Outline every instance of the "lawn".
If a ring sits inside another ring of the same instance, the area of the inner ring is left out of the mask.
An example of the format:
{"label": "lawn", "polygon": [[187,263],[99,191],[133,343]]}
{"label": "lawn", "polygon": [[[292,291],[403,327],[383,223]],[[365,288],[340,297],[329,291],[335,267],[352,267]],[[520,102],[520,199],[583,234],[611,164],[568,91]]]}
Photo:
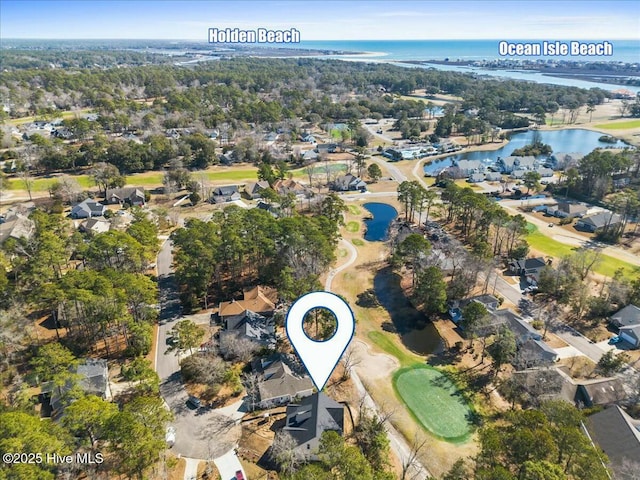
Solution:
{"label": "lawn", "polygon": [[608,123],[595,125],[596,129],[597,128],[608,130],[618,130],[627,129],[640,128],[640,120],[632,120],[620,122],[610,122]]}
{"label": "lawn", "polygon": [[346,230],[351,233],[357,233],[360,229],[360,223],[355,221],[349,221],[346,225]]}
{"label": "lawn", "polygon": [[361,214],[361,210],[358,206],[354,205],[349,205],[347,206],[349,211],[352,215],[359,215]]}
{"label": "lawn", "polygon": [[[562,258],[575,252],[577,248],[557,241],[541,233],[535,225],[528,223],[527,228],[529,233],[525,237],[530,247],[546,255],[556,258]],[[633,265],[613,257],[603,254],[599,263],[594,269],[595,272],[608,277],[613,277],[616,271],[622,267],[624,276],[631,279],[638,275],[638,268]]]}
{"label": "lawn", "polygon": [[352,243],[357,246],[363,246],[365,245],[363,240],[357,239],[352,239]]}
{"label": "lawn", "polygon": [[469,438],[471,430],[469,419],[472,414],[471,410],[464,400],[455,386],[446,375],[431,367],[420,365],[412,367],[406,367],[395,372],[393,378],[394,387],[398,395],[414,417],[424,428],[437,437],[446,441],[456,443],[462,443]]}
{"label": "lawn", "polygon": [[391,334],[378,331],[372,331],[368,333],[368,338],[379,348],[390,355],[398,359],[398,360],[403,367],[419,364],[424,361],[420,357],[400,348],[394,341]]}

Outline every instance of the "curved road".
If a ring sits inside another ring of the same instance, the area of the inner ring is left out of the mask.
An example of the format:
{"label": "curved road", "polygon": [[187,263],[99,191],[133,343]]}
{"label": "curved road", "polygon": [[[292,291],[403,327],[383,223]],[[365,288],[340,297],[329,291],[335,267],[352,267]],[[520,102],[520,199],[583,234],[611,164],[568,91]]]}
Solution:
{"label": "curved road", "polygon": [[[410,455],[411,449],[405,440],[388,421],[386,425],[387,432],[391,447],[402,464]],[[332,282],[336,275],[352,265],[357,258],[357,249],[347,240],[341,239],[340,244],[345,247],[349,251],[350,255],[349,259],[345,263],[330,271],[325,282],[325,291],[331,291]],[[354,368],[352,371],[352,378],[360,396],[364,397],[365,405],[377,415],[380,415],[378,407],[367,391]],[[416,459],[413,463],[408,478],[417,479],[426,479],[431,477],[427,469]]]}

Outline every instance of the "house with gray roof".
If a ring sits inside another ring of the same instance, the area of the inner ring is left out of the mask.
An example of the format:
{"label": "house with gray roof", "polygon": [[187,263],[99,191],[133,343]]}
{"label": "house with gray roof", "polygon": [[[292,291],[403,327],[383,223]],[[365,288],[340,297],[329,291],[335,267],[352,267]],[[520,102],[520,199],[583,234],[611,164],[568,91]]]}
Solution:
{"label": "house with gray roof", "polygon": [[576,228],[588,231],[594,233],[608,226],[618,225],[622,220],[620,215],[609,212],[600,212],[595,214],[584,217],[577,221]]}
{"label": "house with gray roof", "polygon": [[529,339],[522,343],[519,347],[513,364],[518,368],[529,368],[542,366],[552,364],[557,361],[559,356],[555,350],[540,339]]}
{"label": "house with gray roof", "polygon": [[455,164],[462,176],[467,176],[473,173],[479,172],[484,169],[483,163],[479,160],[471,160],[461,159]]}
{"label": "house with gray roof", "polygon": [[602,450],[608,457],[608,466],[612,470],[617,480],[634,480],[638,478],[637,473],[640,469],[640,427],[638,421],[632,419],[620,406],[612,405],[586,418],[585,425],[591,438]]}
{"label": "house with gray roof", "polygon": [[351,174],[347,174],[339,177],[335,179],[331,186],[333,190],[340,191],[366,191],[367,187],[365,182],[358,177]]}
{"label": "house with gray roof", "polygon": [[35,223],[29,218],[21,214],[17,214],[10,217],[0,224],[0,245],[10,238],[17,239],[24,239],[29,240],[35,232]]}
{"label": "house with gray roof", "polygon": [[615,326],[619,328],[629,326],[640,325],[640,308],[632,304],[630,304],[621,309],[609,318],[610,322]]}
{"label": "house with gray roof", "polygon": [[483,173],[472,173],[468,178],[468,182],[471,183],[479,183],[484,181],[485,179],[485,174]]}
{"label": "house with gray roof", "polygon": [[536,285],[539,279],[541,273],[547,264],[543,257],[534,257],[536,258],[518,259],[512,259],[509,263],[509,270],[515,274],[525,278],[529,284]]}
{"label": "house with gray roof", "polygon": [[213,189],[211,199],[212,203],[224,203],[239,200],[241,199],[241,195],[237,186],[235,185],[228,185],[226,186],[220,186]]}
{"label": "house with gray roof", "polygon": [[627,394],[624,388],[623,381],[619,378],[605,378],[607,379],[584,380],[578,386],[576,397],[576,403],[580,406],[591,407],[595,405],[605,405],[618,403],[627,398]]}
{"label": "house with gray roof", "polygon": [[87,199],[82,202],[74,206],[71,211],[71,217],[76,219],[103,216],[107,208],[102,204],[91,199]]}
{"label": "house with gray roof", "polygon": [[[77,384],[84,393],[88,395],[94,395],[105,400],[112,400],[112,395],[109,384],[108,367],[107,361],[103,359],[97,359],[87,358],[80,363],[76,368],[75,372],[77,375]],[[42,394],[48,396],[53,418],[60,418],[63,414],[70,401],[66,395],[74,386],[72,382],[68,381],[64,386],[60,387],[53,385],[53,382],[48,382],[42,385]]]}
{"label": "house with gray roof", "polygon": [[254,182],[250,182],[245,185],[244,192],[246,196],[250,199],[257,199],[261,198],[261,192],[266,189],[270,187],[269,183],[263,180],[263,181]]}
{"label": "house with gray roof", "polygon": [[485,180],[488,181],[501,181],[502,179],[502,175],[498,172],[487,172],[485,176]]}
{"label": "house with gray roof", "polygon": [[300,399],[312,395],[314,388],[313,383],[303,367],[294,355],[288,355],[278,353],[252,362],[253,371],[258,374],[259,381],[255,392],[249,392],[249,406],[252,410],[257,408],[261,409],[272,408],[273,406],[286,404],[292,402],[295,398]]}
{"label": "house with gray roof", "polygon": [[585,215],[589,208],[585,205],[577,203],[559,202],[556,207],[552,212],[548,208],[547,212],[552,214],[557,217],[562,218],[570,218],[581,217]]}
{"label": "house with gray roof", "polygon": [[633,348],[640,348],[640,324],[638,325],[634,325],[622,327],[620,328],[618,333],[621,338],[625,341],[629,343]]}
{"label": "house with gray roof", "polygon": [[106,189],[105,202],[108,204],[118,204],[122,205],[127,204],[133,206],[145,206],[145,190],[141,187],[124,187],[122,188]]}
{"label": "house with gray roof", "polygon": [[577,165],[584,155],[580,153],[567,153],[564,152],[560,153],[554,153],[548,160],[553,167],[558,170],[563,170]]}
{"label": "house with gray roof", "polygon": [[502,173],[511,174],[515,170],[533,170],[536,161],[534,156],[508,156],[503,158],[499,157],[497,162],[501,169]]}
{"label": "house with gray roof", "polygon": [[224,317],[225,329],[219,332],[220,349],[223,354],[227,354],[229,342],[233,342],[233,338],[244,338],[249,340],[257,346],[271,349],[275,348],[276,344],[275,325],[273,319],[259,314],[249,310],[246,310],[240,314],[228,316]]}
{"label": "house with gray roof", "polygon": [[320,442],[321,435],[326,431],[334,431],[343,436],[344,430],[344,406],[338,403],[323,393],[319,392],[305,398],[297,404],[288,405],[286,411],[286,423],[282,430],[290,435],[296,443],[294,449],[301,453],[309,460],[317,460],[317,452]]}

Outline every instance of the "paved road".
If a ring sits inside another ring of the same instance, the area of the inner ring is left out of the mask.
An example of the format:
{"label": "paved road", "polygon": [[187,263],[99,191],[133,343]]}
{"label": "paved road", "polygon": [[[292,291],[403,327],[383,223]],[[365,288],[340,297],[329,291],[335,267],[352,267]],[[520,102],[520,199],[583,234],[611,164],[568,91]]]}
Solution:
{"label": "paved road", "polygon": [[[240,426],[231,411],[224,411],[204,409],[191,409],[186,403],[188,396],[183,383],[179,366],[179,358],[172,352],[167,352],[167,334],[176,323],[182,318],[177,286],[172,266],[172,244],[168,239],[162,246],[157,259],[158,278],[161,308],[158,331],[156,359],[156,370],[160,378],[160,393],[175,417],[172,424],[176,429],[176,437],[173,449],[174,453],[194,459],[212,460],[232,450],[240,436]],[[240,405],[235,405],[236,411]]]}
{"label": "paved road", "polygon": [[[410,455],[410,448],[403,436],[399,434],[391,424],[387,422],[386,427],[391,448],[395,453],[402,464]],[[332,282],[336,275],[353,264],[357,258],[357,250],[349,241],[341,240],[341,244],[349,250],[350,256],[346,263],[337,268],[330,271],[325,283],[325,291],[331,291]],[[380,412],[373,399],[366,390],[354,367],[351,376],[359,395],[364,398],[365,405],[376,415],[380,415]],[[427,469],[417,460],[415,460],[407,478],[411,478],[417,480],[423,480],[431,477]]]}

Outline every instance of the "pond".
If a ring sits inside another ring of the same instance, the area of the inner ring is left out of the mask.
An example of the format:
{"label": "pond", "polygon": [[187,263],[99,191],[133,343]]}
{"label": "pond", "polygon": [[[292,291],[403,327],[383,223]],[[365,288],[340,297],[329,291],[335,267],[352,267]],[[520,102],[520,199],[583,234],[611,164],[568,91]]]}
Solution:
{"label": "pond", "polygon": [[588,154],[596,148],[622,148],[628,145],[621,141],[614,144],[602,142],[598,139],[604,134],[598,132],[582,129],[565,129],[565,130],[517,132],[511,135],[509,143],[497,150],[469,152],[448,156],[424,166],[424,174],[432,174],[452,165],[454,161],[463,160],[480,160],[489,165],[495,163],[498,157],[505,157],[511,155],[514,150],[533,143],[534,135],[538,135],[542,142],[551,146],[553,152],[560,153],[575,153]]}
{"label": "pond", "polygon": [[396,209],[390,205],[385,203],[379,203],[371,202],[363,205],[372,215],[372,219],[365,219],[366,228],[366,232],[364,236],[365,240],[370,241],[383,241],[387,238],[389,226],[393,220],[397,217],[398,213]]}
{"label": "pond", "polygon": [[435,351],[440,345],[441,339],[435,327],[422,312],[416,310],[404,294],[400,284],[400,276],[389,267],[379,271],[374,278],[374,290],[380,304],[389,312],[393,325],[386,328],[397,332],[405,346],[410,350],[420,355],[426,355]]}

